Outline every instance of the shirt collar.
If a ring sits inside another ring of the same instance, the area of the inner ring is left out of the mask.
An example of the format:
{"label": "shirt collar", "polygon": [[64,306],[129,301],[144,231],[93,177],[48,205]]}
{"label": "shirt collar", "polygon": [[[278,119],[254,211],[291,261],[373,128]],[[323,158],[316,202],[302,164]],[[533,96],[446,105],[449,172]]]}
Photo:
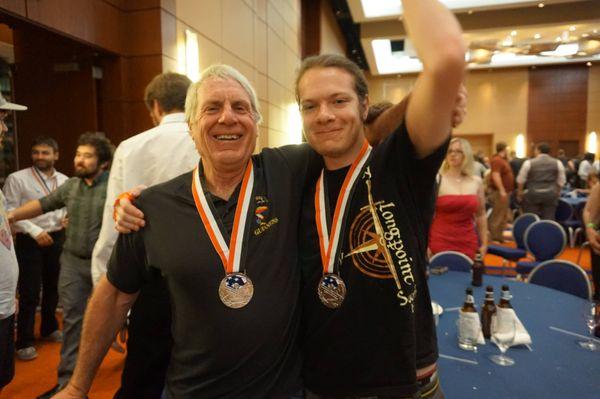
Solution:
{"label": "shirt collar", "polygon": [[48,176],[43,172],[34,166],[32,166],[33,170],[34,168],[36,172],[45,179],[52,179],[56,177],[57,177],[57,171],[54,167],[52,175]]}
{"label": "shirt collar", "polygon": [[174,112],[176,113],[171,113],[164,116],[163,116],[159,125],[167,124],[170,123],[174,123],[185,122],[185,114],[181,112]]}

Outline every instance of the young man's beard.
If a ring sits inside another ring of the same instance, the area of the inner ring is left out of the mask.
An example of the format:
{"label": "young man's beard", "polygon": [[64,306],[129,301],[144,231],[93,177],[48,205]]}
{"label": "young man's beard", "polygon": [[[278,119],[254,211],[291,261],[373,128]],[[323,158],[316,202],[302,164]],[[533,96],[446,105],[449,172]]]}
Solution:
{"label": "young man's beard", "polygon": [[75,170],[75,174],[77,177],[85,179],[86,178],[91,178],[93,177],[98,173],[99,169],[97,168],[93,170],[90,170],[82,168],[76,168]]}

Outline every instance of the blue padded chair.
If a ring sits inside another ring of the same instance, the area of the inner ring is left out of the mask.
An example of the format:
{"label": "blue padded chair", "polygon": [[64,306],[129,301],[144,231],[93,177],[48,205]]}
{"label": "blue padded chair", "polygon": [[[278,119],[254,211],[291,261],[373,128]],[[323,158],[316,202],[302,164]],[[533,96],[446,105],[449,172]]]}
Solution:
{"label": "blue padded chair", "polygon": [[470,272],[473,262],[469,257],[459,252],[453,251],[444,251],[436,254],[431,257],[429,263],[429,267],[448,267],[448,269],[453,271]]}
{"label": "blue padded chair", "polygon": [[539,221],[539,217],[535,214],[526,212],[513,221],[513,237],[517,246],[516,248],[507,247],[502,245],[488,245],[488,253],[503,258],[502,271],[504,275],[504,267],[510,262],[516,262],[520,259],[526,257],[527,253],[524,240],[525,230],[533,223]]}
{"label": "blue padded chair", "polygon": [[572,249],[575,246],[577,239],[584,229],[583,226],[582,215],[586,202],[580,202],[576,205],[572,206],[565,201],[559,198],[559,205],[564,202],[572,208],[572,215],[567,219],[563,221],[556,219],[566,230],[568,234],[569,245]]}
{"label": "blue padded chair", "polygon": [[559,198],[556,209],[555,214],[555,220],[561,224],[569,220],[573,217],[574,213],[573,208],[570,203],[561,198]]}
{"label": "blue padded chair", "polygon": [[534,256],[535,261],[523,261],[517,262],[516,271],[520,276],[527,275],[537,266],[544,261],[553,259],[561,254],[565,248],[567,239],[564,230],[557,222],[549,220],[541,220],[530,225],[526,230],[524,239],[526,250]]}
{"label": "blue padded chair", "polygon": [[541,263],[532,270],[527,281],[530,283],[551,288],[577,296],[589,300],[592,294],[591,285],[586,273],[581,267],[571,262],[560,260],[549,260]]}

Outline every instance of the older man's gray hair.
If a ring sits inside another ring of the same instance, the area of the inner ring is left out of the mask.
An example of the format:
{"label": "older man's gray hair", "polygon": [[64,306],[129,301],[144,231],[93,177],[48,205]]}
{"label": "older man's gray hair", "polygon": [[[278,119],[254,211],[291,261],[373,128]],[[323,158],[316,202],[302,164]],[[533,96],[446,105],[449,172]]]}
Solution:
{"label": "older man's gray hair", "polygon": [[198,98],[198,90],[203,83],[208,79],[212,78],[229,79],[233,80],[240,84],[249,96],[254,118],[257,124],[262,121],[262,117],[260,113],[258,98],[254,89],[248,79],[236,69],[231,66],[223,64],[215,64],[203,70],[198,81],[192,84],[188,90],[185,105],[185,119],[190,124],[196,120],[196,115],[199,101]]}

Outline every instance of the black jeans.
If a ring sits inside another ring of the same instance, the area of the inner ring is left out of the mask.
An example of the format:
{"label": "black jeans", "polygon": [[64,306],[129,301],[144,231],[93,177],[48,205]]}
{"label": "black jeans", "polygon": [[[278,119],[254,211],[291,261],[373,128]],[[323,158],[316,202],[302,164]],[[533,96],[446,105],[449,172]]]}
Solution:
{"label": "black jeans", "polygon": [[7,318],[0,320],[0,392],[2,388],[10,383],[14,376],[15,371],[14,362],[14,321],[15,317],[14,314]]}
{"label": "black jeans", "polygon": [[34,345],[34,328],[36,308],[40,300],[40,287],[44,287],[41,304],[41,336],[47,336],[58,329],[58,324],[55,314],[58,301],[58,292],[57,288],[60,265],[59,260],[64,240],[64,230],[50,233],[55,243],[47,247],[40,247],[35,240],[26,234],[17,234],[15,246],[19,267],[18,293],[19,297],[19,311],[17,319],[17,335],[16,348],[20,349]]}

